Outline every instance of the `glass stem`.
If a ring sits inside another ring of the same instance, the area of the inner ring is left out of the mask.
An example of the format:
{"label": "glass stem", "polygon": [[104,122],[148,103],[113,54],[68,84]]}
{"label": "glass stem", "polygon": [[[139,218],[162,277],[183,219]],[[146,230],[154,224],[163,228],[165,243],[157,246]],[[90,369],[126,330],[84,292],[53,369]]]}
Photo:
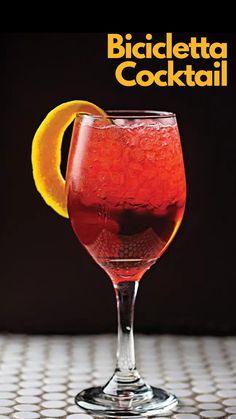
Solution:
{"label": "glass stem", "polygon": [[135,375],[138,379],[135,364],[135,357],[134,344],[133,327],[134,311],[135,301],[139,284],[139,281],[122,281],[124,282],[115,283],[114,286],[116,296],[117,304],[118,328],[117,362],[116,367],[116,374],[118,374],[128,381]]}

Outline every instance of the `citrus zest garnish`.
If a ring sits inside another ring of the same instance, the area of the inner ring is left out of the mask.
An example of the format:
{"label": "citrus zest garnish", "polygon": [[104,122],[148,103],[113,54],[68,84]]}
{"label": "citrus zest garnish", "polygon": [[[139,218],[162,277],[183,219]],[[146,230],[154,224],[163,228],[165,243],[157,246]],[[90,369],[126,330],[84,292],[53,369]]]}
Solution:
{"label": "citrus zest garnish", "polygon": [[61,161],[61,149],[64,133],[66,129],[75,118],[78,112],[89,114],[106,116],[104,111],[92,103],[85,101],[76,100],[64,103],[58,106],[48,113],[36,132],[33,139],[31,156],[34,181],[37,189],[47,204],[53,208],[57,213],[64,217],[68,218],[66,190],[65,189],[65,181],[61,173],[60,167]]}

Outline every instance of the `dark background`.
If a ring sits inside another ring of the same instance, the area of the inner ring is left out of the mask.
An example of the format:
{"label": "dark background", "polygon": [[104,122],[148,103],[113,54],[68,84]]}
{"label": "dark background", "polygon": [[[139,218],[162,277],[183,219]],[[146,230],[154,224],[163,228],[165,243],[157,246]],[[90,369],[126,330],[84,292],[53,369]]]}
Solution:
{"label": "dark background", "polygon": [[[174,42],[189,41],[190,36],[207,36],[210,42],[228,42],[228,87],[221,88],[177,87],[160,88],[155,85],[145,88],[139,86],[130,88],[123,87],[115,80],[114,71],[119,61],[106,59],[106,33],[6,33],[1,35],[1,68],[0,72],[1,92],[1,207],[3,211],[1,233],[1,275],[0,330],[15,332],[56,333],[87,333],[116,331],[115,301],[111,283],[107,276],[92,260],[78,242],[67,220],[57,215],[46,205],[37,192],[33,183],[30,158],[32,138],[38,126],[49,110],[63,102],[75,99],[89,100],[104,108],[146,108],[175,111],[178,118],[186,166],[188,190],[188,198],[185,217],[179,232],[168,250],[142,280],[136,306],[136,331],[144,332],[235,334],[236,330],[235,305],[236,301],[235,248],[234,242],[235,228],[235,173],[236,153],[235,122],[236,88],[235,33],[175,33]],[[143,68],[158,69],[158,62],[154,59],[143,61]],[[202,68],[210,67],[212,62],[202,61],[194,64]],[[156,42],[164,39],[164,33],[152,34]],[[143,40],[145,33],[136,35],[136,40]],[[186,65],[186,60],[176,64],[182,66]],[[69,146],[64,145],[64,154]],[[66,138],[68,145],[69,139],[68,132]]]}

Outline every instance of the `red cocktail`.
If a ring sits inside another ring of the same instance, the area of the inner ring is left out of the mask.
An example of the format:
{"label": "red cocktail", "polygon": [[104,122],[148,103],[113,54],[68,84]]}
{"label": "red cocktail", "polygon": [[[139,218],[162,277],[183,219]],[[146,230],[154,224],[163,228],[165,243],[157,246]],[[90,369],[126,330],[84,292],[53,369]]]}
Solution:
{"label": "red cocktail", "polygon": [[137,118],[131,123],[129,119],[116,119],[114,124],[109,124],[107,120],[100,118],[94,119],[88,115],[81,126],[81,122],[78,118],[74,129],[67,173],[68,201],[68,208],[72,226],[78,238],[95,260],[100,265],[108,272],[113,281],[139,280],[145,271],[159,258],[174,236],[179,226],[183,216],[186,192],[184,169],[179,133],[174,118],[170,118],[146,119],[144,124],[142,119]]}
{"label": "red cocktail", "polygon": [[104,387],[91,388],[83,391],[76,396],[76,403],[93,415],[116,416],[144,416],[164,413],[177,404],[177,398],[163,390],[148,386],[140,376],[135,366],[133,338],[133,309],[139,281],[143,274],[163,253],[175,235],[183,217],[186,197],[186,188],[184,167],[180,139],[175,115],[170,113],[141,111],[121,112],[114,111],[102,116],[78,114],[74,127],[67,169],[66,186],[68,197],[68,210],[73,230],[80,241],[99,265],[108,273],[113,282],[117,300],[118,314],[118,337],[117,366],[113,376]]}

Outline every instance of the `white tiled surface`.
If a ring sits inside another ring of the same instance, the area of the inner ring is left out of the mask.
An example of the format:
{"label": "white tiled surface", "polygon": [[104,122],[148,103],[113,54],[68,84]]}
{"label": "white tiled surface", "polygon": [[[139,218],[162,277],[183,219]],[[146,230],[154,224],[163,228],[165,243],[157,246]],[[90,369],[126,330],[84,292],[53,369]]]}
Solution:
{"label": "white tiled surface", "polygon": [[[58,418],[69,419],[87,419],[91,418],[75,406],[73,398],[81,389],[95,385],[104,384],[113,372],[116,346],[116,337],[112,335],[75,337],[67,336],[36,336],[0,335],[0,419],[35,419],[39,418],[48,419]],[[168,389],[176,394],[181,402],[179,409],[168,416],[174,419],[220,418],[236,419],[236,338],[228,337],[220,338],[204,337],[144,336],[138,335],[136,339],[136,351],[137,365],[145,378],[150,384]]]}

